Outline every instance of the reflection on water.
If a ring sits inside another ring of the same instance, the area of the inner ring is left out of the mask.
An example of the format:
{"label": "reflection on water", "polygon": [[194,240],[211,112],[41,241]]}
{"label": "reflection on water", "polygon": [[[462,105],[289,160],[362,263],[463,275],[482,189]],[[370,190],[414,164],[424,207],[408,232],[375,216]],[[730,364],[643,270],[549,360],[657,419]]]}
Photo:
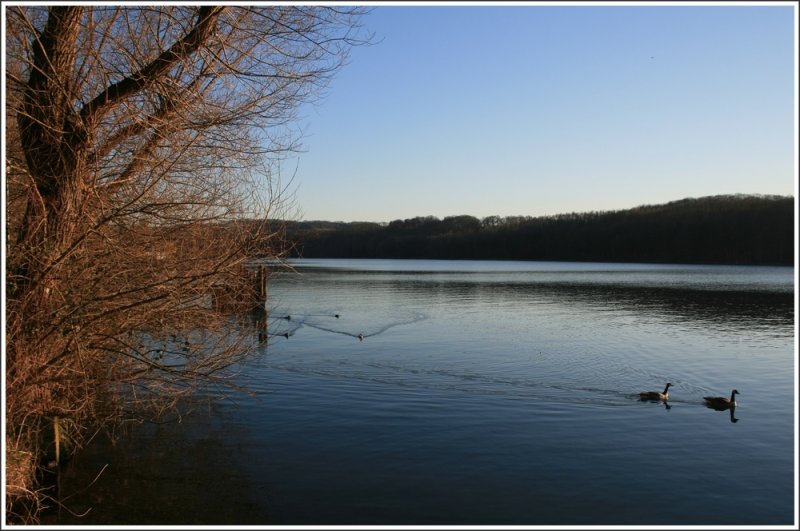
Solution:
{"label": "reflection on water", "polygon": [[706,407],[713,410],[718,411],[726,411],[729,413],[730,421],[733,423],[738,422],[739,419],[735,417],[735,413],[736,407],[727,405],[716,404],[712,404],[706,403]]}
{"label": "reflection on water", "polygon": [[[749,333],[753,327],[768,333],[791,334],[794,317],[793,273],[791,268],[708,266],[655,266],[644,264],[599,264],[499,262],[497,271],[475,271],[470,264],[493,266],[493,262],[458,262],[454,265],[437,261],[409,261],[401,271],[383,271],[399,261],[378,260],[371,267],[378,270],[352,270],[348,268],[374,261],[308,260],[313,264],[333,262],[337,268],[312,267],[282,280],[295,288],[307,287],[328,289],[330,283],[336,294],[347,289],[373,289],[382,296],[412,297],[423,307],[445,301],[464,306],[476,306],[488,309],[485,318],[490,318],[495,306],[518,307],[527,303],[541,305],[568,305],[600,311],[627,311],[658,320],[673,320],[690,327],[710,327],[735,333],[740,328]],[[467,272],[427,271],[426,267],[442,268],[449,265]],[[525,271],[525,265],[547,267],[544,271]],[[556,272],[550,269],[565,266],[567,271]],[[524,271],[506,271],[510,266]]]}
{"label": "reflection on water", "polygon": [[[140,426],[114,446],[96,445],[63,476],[62,491],[80,492],[106,462],[110,466],[92,488],[69,499],[75,512],[93,508],[84,520],[62,515],[60,523],[157,523],[355,525],[471,524],[572,525],[788,524],[793,516],[794,283],[792,268],[747,268],[587,264],[390,261],[312,261],[294,273],[274,274],[270,287],[269,315],[253,315],[251,331],[259,356],[243,369],[239,382],[255,393],[198,407],[179,424],[157,427]],[[745,399],[725,415],[704,407],[703,396],[719,395],[737,386]],[[671,381],[669,401],[640,401],[641,389],[659,389]],[[652,496],[652,478],[672,487]]]}

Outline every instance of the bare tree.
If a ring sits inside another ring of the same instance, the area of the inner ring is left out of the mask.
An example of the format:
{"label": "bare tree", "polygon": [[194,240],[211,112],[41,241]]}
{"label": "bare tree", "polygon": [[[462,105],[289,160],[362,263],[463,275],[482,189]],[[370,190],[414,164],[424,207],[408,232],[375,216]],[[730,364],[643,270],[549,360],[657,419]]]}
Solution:
{"label": "bare tree", "polygon": [[[280,186],[270,179],[272,163],[297,146],[293,125],[299,105],[319,96],[333,74],[344,64],[350,46],[360,43],[359,8],[290,6],[20,6],[6,8],[6,182],[7,204],[6,440],[9,463],[40,454],[41,431],[56,423],[78,446],[87,429],[133,415],[144,403],[162,409],[201,382],[215,381],[248,350],[251,340],[231,332],[230,318],[213,302],[221,291],[249,301],[246,262],[254,257],[282,257],[280,231],[269,223],[283,203]],[[8,482],[7,494],[32,490],[22,479]]]}

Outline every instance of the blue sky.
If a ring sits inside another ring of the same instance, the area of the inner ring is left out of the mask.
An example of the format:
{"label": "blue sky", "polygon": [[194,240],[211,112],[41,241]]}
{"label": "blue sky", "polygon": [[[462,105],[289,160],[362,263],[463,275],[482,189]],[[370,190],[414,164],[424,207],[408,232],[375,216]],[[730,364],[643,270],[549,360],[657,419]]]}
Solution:
{"label": "blue sky", "polygon": [[537,215],[617,209],[706,195],[748,193],[792,195],[796,194],[795,13],[791,5],[644,6],[517,5],[377,6],[362,22],[375,35],[375,45],[353,49],[349,63],[333,80],[323,101],[302,111],[303,152],[283,165],[283,180],[293,175],[292,188],[301,219],[384,221],[427,215]]}

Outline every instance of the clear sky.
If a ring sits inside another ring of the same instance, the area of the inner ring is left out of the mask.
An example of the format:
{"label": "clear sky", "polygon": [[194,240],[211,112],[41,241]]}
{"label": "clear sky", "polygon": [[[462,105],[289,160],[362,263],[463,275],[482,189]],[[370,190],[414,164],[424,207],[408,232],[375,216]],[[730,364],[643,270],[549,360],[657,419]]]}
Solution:
{"label": "clear sky", "polygon": [[430,215],[531,215],[618,209],[707,195],[745,193],[792,195],[796,194],[796,56],[795,11],[791,5],[516,5],[510,6],[485,5],[437,6],[376,6],[363,22],[375,35],[375,45],[353,49],[349,64],[336,76],[321,103],[303,110],[304,152],[282,165],[283,180],[293,175],[292,189],[302,220],[383,221]]}

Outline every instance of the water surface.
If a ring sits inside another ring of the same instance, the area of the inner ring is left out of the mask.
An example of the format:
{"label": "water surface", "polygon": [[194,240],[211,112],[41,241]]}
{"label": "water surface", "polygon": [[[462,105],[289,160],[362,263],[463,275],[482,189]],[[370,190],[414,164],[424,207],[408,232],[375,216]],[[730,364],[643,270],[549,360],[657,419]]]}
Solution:
{"label": "water surface", "polygon": [[[269,338],[238,379],[255,393],[197,407],[178,424],[137,426],[113,447],[100,442],[78,457],[62,477],[62,496],[82,490],[105,464],[109,465],[93,486],[65,503],[76,512],[92,509],[80,520],[62,511],[60,523],[113,524],[324,524],[655,525],[792,524],[794,519],[795,377],[794,273],[792,268],[531,262],[300,260],[294,272],[273,273],[269,289]],[[703,395],[728,395],[734,386],[741,392],[735,412],[718,412],[703,406]],[[639,401],[637,392],[661,389],[671,381],[669,404]]]}

